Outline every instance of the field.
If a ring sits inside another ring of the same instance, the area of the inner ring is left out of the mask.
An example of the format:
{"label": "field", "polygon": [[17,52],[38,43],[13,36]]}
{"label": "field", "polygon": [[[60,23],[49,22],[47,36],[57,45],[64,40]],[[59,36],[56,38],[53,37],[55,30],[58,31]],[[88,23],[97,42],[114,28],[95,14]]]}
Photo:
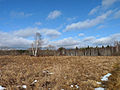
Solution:
{"label": "field", "polygon": [[[23,56],[25,55],[21,56],[0,56],[0,85],[4,87],[8,90],[93,90],[97,87],[98,87],[102,86],[100,85],[96,82],[101,82],[101,77],[110,72],[114,75],[114,73],[118,73],[118,64],[116,64],[119,60],[120,62],[120,57],[118,56],[73,56],[59,56],[39,57]],[[112,79],[113,81],[112,77],[111,77],[109,82],[102,82],[106,85],[113,88],[113,82],[111,85]]]}

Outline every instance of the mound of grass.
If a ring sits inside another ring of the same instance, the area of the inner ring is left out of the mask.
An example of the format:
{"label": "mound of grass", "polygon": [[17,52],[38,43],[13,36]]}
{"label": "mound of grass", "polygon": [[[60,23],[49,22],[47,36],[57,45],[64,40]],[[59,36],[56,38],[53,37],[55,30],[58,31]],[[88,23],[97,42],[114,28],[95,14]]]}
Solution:
{"label": "mound of grass", "polygon": [[107,87],[107,90],[120,90],[120,60],[116,61],[118,62],[112,67],[114,68],[111,72],[112,75],[110,76],[108,81],[103,83],[105,86],[106,89]]}

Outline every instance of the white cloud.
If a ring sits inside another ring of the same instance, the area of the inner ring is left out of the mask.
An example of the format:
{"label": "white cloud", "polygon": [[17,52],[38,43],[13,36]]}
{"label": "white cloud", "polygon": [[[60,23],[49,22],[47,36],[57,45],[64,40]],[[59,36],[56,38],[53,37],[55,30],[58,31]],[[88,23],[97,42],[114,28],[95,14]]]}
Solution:
{"label": "white cloud", "polygon": [[56,38],[61,35],[61,33],[55,29],[51,29],[43,28],[44,29],[33,28],[29,27],[29,28],[22,29],[14,31],[13,33],[15,36],[24,37],[25,38],[34,36],[36,32],[38,32],[42,34],[43,35],[45,35],[50,38]]}
{"label": "white cloud", "polygon": [[59,12],[61,11],[55,10],[51,12],[50,12],[47,18],[48,19],[54,19],[58,17],[63,13]]}
{"label": "white cloud", "polygon": [[76,30],[74,29],[80,29],[89,28],[97,25],[103,22],[104,22],[105,18],[106,20],[107,18],[112,12],[113,11],[107,11],[106,13],[102,14],[102,15],[90,20],[91,19],[88,19],[84,21],[80,22],[82,21],[75,23],[70,24],[72,25],[67,25],[65,29],[65,31],[74,30],[72,29]]}
{"label": "white cloud", "polygon": [[114,34],[107,37],[104,37],[94,40],[93,44],[98,45],[111,45],[115,42],[113,41],[120,40],[120,33],[116,33],[118,34]]}
{"label": "white cloud", "polygon": [[35,22],[36,23],[34,24],[39,26],[43,23],[39,22]]}
{"label": "white cloud", "polygon": [[97,27],[97,29],[101,29],[105,27],[105,25],[101,25]]}
{"label": "white cloud", "polygon": [[50,42],[50,44],[56,46],[57,48],[61,47],[70,48],[75,48],[76,46],[79,47],[87,47],[89,45],[90,46],[94,46],[109,45],[113,45],[114,43],[114,41],[118,40],[119,42],[120,38],[120,33],[115,33],[117,34],[113,34],[109,36],[105,37],[96,38],[95,36],[91,36],[83,38],[82,40],[73,38],[74,37],[70,37],[55,41]]}
{"label": "white cloud", "polygon": [[120,18],[120,10],[116,12],[115,11],[114,18],[118,19],[116,18]]}
{"label": "white cloud", "polygon": [[76,19],[78,17],[70,17],[72,18],[67,18],[67,21],[72,21]]}
{"label": "white cloud", "polygon": [[36,35],[34,34],[40,30],[38,28],[34,28],[28,27],[28,28],[17,30],[12,33],[16,36],[22,37],[26,38],[24,37],[30,37],[34,35]]}
{"label": "white cloud", "polygon": [[76,48],[74,47],[79,46],[80,42],[79,40],[76,40],[71,37],[67,37],[69,38],[64,38],[64,39],[52,42],[51,43],[51,44],[56,46],[57,48],[59,47],[72,48]]}
{"label": "white cloud", "polygon": [[79,33],[78,36],[84,36],[84,33]]}
{"label": "white cloud", "polygon": [[[32,28],[28,27],[28,28],[18,30],[11,32],[0,32],[0,47],[4,46],[13,47],[24,47],[22,48],[26,47],[30,47],[30,46],[33,41],[32,39],[27,39],[30,38],[35,38],[32,36],[35,36],[36,32],[40,32],[42,34],[44,45],[42,46],[45,46],[49,43],[48,38],[50,41],[50,38],[56,38],[61,35],[61,33],[54,29],[44,29]],[[45,39],[44,37],[45,35]]]}
{"label": "white cloud", "polygon": [[102,4],[94,8],[90,11],[88,15],[92,15],[96,13],[100,13],[103,12],[109,8],[111,8],[109,7],[113,5],[117,2],[120,2],[120,0],[101,0],[102,2],[100,3]]}
{"label": "white cloud", "polygon": [[56,46],[57,48],[61,47],[70,48],[75,48],[76,46],[79,47],[87,47],[88,45],[93,46],[97,46],[101,45],[99,46],[104,45],[113,45],[114,43],[114,41],[119,40],[120,40],[120,33],[115,33],[117,34],[113,34],[109,36],[105,37],[98,38],[98,39],[94,36],[85,37],[85,38],[81,40],[79,39],[75,39],[72,37],[65,38],[60,40],[50,42],[50,44]]}
{"label": "white cloud", "polygon": [[100,6],[98,6],[94,8],[89,12],[89,15],[92,15],[96,13],[100,8]]}
{"label": "white cloud", "polygon": [[85,37],[85,38],[81,40],[79,39],[75,39],[72,37],[65,38],[57,41],[54,41],[50,42],[50,44],[56,46],[57,48],[61,47],[70,48],[75,48],[76,46],[79,47],[87,47],[88,45],[93,46],[97,46],[101,45],[99,46],[104,45],[113,45],[114,43],[114,41],[119,40],[120,40],[120,33],[115,33],[117,34],[113,34],[111,35],[106,37],[102,37],[97,39],[97,38],[93,36]]}
{"label": "white cloud", "polygon": [[108,7],[114,4],[116,2],[120,0],[102,0],[102,6],[104,7]]}
{"label": "white cloud", "polygon": [[10,16],[14,18],[17,17],[28,17],[33,15],[31,13],[19,12],[12,11],[11,13],[10,11]]}
{"label": "white cloud", "polygon": [[41,32],[47,36],[51,37],[52,38],[56,38],[61,35],[61,33],[54,29],[42,29]]}
{"label": "white cloud", "polygon": [[10,33],[2,32],[0,32],[0,43],[1,41],[0,47],[4,46],[13,47],[29,47],[32,42],[32,41],[24,38],[15,36]]}
{"label": "white cloud", "polygon": [[[56,46],[57,48],[61,47],[70,48],[75,48],[76,46],[79,47],[84,47],[89,45],[93,46],[100,45],[111,45],[115,42],[113,41],[120,40],[120,33],[118,33],[105,37],[98,38],[98,37],[96,38],[95,36],[91,36],[83,38],[82,40],[71,37],[65,38],[60,40],[52,41],[47,37],[48,38],[43,38],[43,47],[49,45],[49,44],[52,45]],[[34,40],[29,40],[28,38],[20,36],[21,35],[15,35],[11,33],[13,32],[0,32],[0,48],[1,46],[16,47],[30,47],[30,46],[33,41]],[[42,33],[42,34],[46,35],[50,37],[54,37],[58,35],[58,36],[62,34],[53,29],[40,29]],[[40,30],[38,29],[36,28],[36,30]],[[29,35],[31,35],[30,33]],[[82,36],[82,33],[81,34]]]}
{"label": "white cloud", "polygon": [[83,42],[91,42],[96,39],[95,38],[94,36],[90,36],[85,38],[84,37]]}

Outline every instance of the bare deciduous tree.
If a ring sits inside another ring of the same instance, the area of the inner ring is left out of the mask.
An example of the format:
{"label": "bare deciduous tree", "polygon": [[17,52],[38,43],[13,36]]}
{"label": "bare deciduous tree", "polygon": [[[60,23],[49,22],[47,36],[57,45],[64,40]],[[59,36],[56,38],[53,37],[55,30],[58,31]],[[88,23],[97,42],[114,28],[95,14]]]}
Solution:
{"label": "bare deciduous tree", "polygon": [[48,49],[51,50],[55,50],[55,46],[51,45],[48,45]]}
{"label": "bare deciduous tree", "polygon": [[40,50],[43,42],[41,36],[41,34],[37,32],[35,36],[35,40],[33,44],[32,42],[32,52],[34,56],[37,56],[38,54],[38,47]]}
{"label": "bare deciduous tree", "polygon": [[114,45],[116,48],[116,52],[119,52],[120,41],[116,41],[115,40]]}

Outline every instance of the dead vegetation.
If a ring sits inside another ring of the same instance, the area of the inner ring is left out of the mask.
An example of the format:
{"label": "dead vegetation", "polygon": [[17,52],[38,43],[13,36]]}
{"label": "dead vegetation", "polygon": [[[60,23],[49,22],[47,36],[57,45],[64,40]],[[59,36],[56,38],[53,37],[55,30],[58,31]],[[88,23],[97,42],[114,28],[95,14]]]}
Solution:
{"label": "dead vegetation", "polygon": [[[96,83],[99,81],[100,81],[101,76],[102,76],[109,72],[113,69],[113,65],[117,62],[120,57],[114,56],[97,56],[93,57],[89,56],[65,56],[58,56],[44,57],[40,57],[20,56],[1,56],[0,59],[0,85],[6,87],[7,89],[8,90],[63,90],[94,90],[95,87],[99,87],[100,86]],[[26,89],[22,86],[25,85],[26,85],[27,88]]]}
{"label": "dead vegetation", "polygon": [[104,87],[108,89],[106,90],[120,90],[120,58],[115,65],[114,63],[114,67],[113,65],[114,68],[111,72],[112,75],[110,76],[108,81],[107,82],[103,82],[103,84],[106,86]]}

